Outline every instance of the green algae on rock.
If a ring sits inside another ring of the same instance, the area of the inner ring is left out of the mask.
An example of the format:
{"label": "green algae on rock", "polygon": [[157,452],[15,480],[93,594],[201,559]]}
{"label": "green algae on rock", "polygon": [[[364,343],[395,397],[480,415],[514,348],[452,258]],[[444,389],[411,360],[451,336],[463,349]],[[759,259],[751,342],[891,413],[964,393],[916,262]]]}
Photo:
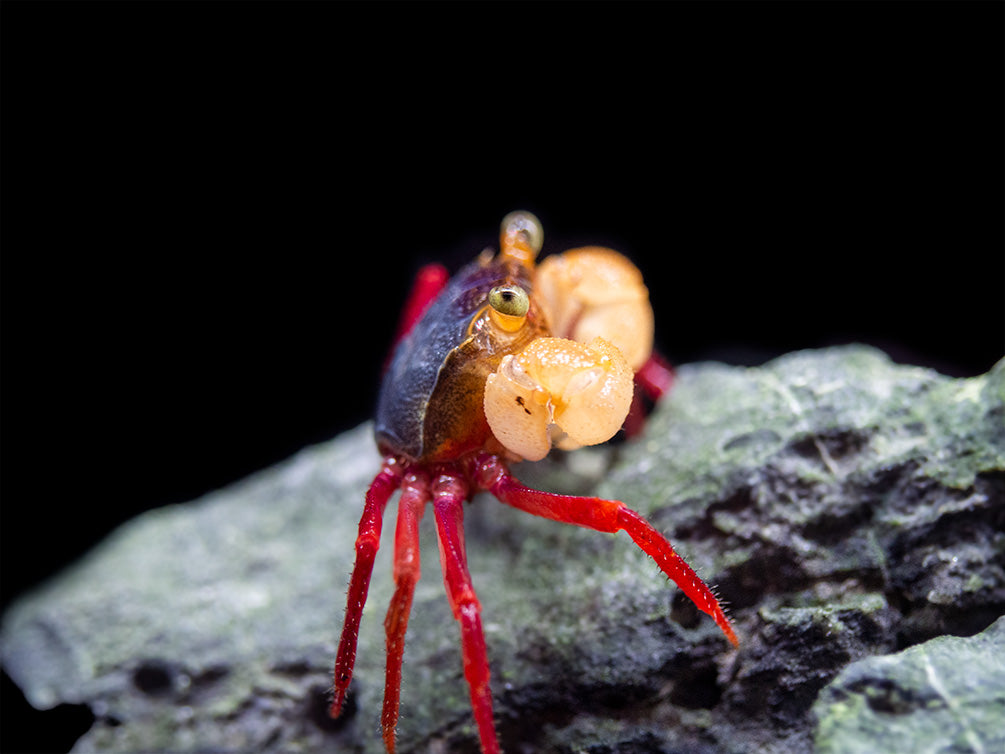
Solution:
{"label": "green algae on rock", "polygon": [[908,751],[918,754],[958,752],[1005,752],[1005,620],[1001,618],[980,634],[970,637],[939,637],[891,655],[865,658],[847,666],[823,689],[813,709],[820,722],[815,735],[816,754],[870,754],[877,751]]}

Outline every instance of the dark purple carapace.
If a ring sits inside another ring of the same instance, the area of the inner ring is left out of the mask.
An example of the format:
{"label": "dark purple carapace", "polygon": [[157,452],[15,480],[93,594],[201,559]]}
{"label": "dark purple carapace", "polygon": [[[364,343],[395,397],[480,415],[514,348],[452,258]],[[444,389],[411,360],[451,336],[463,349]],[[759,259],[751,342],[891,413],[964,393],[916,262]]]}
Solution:
{"label": "dark purple carapace", "polygon": [[497,368],[504,355],[518,351],[534,338],[547,334],[542,317],[533,303],[528,317],[528,327],[517,337],[500,338],[497,334],[479,326],[479,319],[484,316],[490,290],[498,286],[517,285],[530,293],[531,283],[526,268],[509,261],[481,258],[465,267],[452,279],[396,348],[379,393],[375,431],[378,445],[382,452],[417,460],[431,461],[457,458],[462,453],[481,448],[491,435],[480,405],[486,377]]}

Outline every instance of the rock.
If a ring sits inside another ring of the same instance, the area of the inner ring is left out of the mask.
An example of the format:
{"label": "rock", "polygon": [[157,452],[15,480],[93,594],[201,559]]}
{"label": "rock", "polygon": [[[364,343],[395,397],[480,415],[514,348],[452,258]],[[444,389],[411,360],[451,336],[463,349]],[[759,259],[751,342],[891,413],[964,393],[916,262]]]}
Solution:
{"label": "rock", "polygon": [[848,665],[822,692],[813,709],[820,722],[816,736],[816,751],[820,754],[870,754],[876,751],[909,751],[921,754],[940,752],[1005,752],[1005,618],[1001,618],[979,635],[967,638],[939,637],[892,655],[866,658]]}
{"label": "rock", "polygon": [[[33,705],[44,710],[60,702],[87,703],[98,720],[75,750],[287,750],[293,745],[321,744],[328,730],[321,709],[355,533],[351,511],[379,462],[366,428],[360,428],[329,444],[307,450],[281,466],[195,502],[151,511],[122,527],[69,572],[11,609],[4,621],[0,649],[5,668]],[[340,502],[351,518],[338,517]],[[367,650],[380,653],[379,641]]]}
{"label": "rock", "polygon": [[[867,347],[794,353],[753,370],[709,363],[683,366],[674,389],[653,414],[641,439],[600,450],[586,450],[515,469],[529,483],[620,498],[651,518],[730,605],[742,646],[733,652],[710,620],[681,597],[629,540],[535,519],[481,496],[466,511],[466,529],[471,571],[482,603],[500,737],[507,752],[805,752],[889,734],[843,713],[871,688],[897,688],[904,671],[879,663],[930,646],[941,635],[974,636],[1005,612],[1005,360],[981,378],[954,380],[925,369],[899,366]],[[97,720],[74,750],[382,751],[379,723],[383,678],[383,613],[391,597],[390,525],[386,525],[361,632],[356,676],[345,719],[328,721],[324,709],[363,493],[380,464],[366,425],[217,494],[144,515],[122,528],[77,566],[8,611],[0,633],[0,660],[39,709],[68,701],[90,705]],[[431,520],[423,530],[424,576],[418,587],[406,648],[398,743],[400,752],[477,752],[455,625],[443,594]],[[959,690],[946,679],[952,697],[978,706],[1000,704],[1000,687]],[[968,664],[995,656],[982,637],[969,638]]]}

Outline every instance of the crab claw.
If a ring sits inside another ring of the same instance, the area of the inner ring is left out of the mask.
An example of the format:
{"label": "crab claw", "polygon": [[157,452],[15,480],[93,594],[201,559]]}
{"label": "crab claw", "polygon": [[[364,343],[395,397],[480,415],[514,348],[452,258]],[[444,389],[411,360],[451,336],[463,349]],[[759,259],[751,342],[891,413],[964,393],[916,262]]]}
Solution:
{"label": "crab claw", "polygon": [[632,262],[618,252],[602,247],[582,247],[548,257],[539,265],[535,279],[535,288],[553,333],[585,343],[597,336],[605,337],[620,350],[633,369],[637,370],[648,360],[653,344],[654,316],[641,273]]}
{"label": "crab claw", "polygon": [[604,442],[612,437],[622,425],[629,410],[633,394],[633,371],[619,349],[607,340],[597,337],[587,344],[563,338],[548,337],[535,339],[520,353],[504,357],[498,369],[488,377],[484,394],[484,407],[489,426],[498,441],[509,451],[526,460],[540,460],[548,454],[553,442],[565,450]]}

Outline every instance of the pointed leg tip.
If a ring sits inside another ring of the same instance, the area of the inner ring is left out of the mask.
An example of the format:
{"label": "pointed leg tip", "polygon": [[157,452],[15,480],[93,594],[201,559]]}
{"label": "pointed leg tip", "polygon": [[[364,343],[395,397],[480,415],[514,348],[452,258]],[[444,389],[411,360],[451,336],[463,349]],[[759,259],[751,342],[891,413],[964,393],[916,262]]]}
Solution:
{"label": "pointed leg tip", "polygon": [[331,719],[337,719],[341,714],[345,695],[336,693],[336,696],[329,707],[328,714]]}
{"label": "pointed leg tip", "polygon": [[383,733],[383,738],[387,754],[395,754],[396,748],[395,739],[396,737],[394,728]]}
{"label": "pointed leg tip", "polygon": [[717,621],[718,624],[728,640],[734,648],[739,648],[739,640],[730,622],[724,618],[721,622]]}

